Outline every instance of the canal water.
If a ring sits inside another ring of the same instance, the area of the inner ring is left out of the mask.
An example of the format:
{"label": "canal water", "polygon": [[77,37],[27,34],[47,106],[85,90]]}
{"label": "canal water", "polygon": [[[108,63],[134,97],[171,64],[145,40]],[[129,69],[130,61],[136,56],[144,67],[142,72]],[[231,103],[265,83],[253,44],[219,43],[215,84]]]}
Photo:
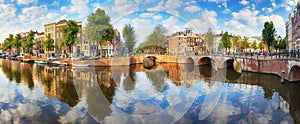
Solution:
{"label": "canal water", "polygon": [[300,123],[300,99],[299,95],[300,87],[300,83],[287,83],[281,84],[279,77],[271,75],[251,73],[244,72],[240,75],[229,68],[216,71],[209,66],[200,66],[172,64],[161,64],[149,70],[144,68],[140,65],[111,67],[60,67],[32,64],[18,62],[0,59],[0,123],[114,123],[176,123],[180,124],[191,123],[278,123],[282,124],[289,123]]}

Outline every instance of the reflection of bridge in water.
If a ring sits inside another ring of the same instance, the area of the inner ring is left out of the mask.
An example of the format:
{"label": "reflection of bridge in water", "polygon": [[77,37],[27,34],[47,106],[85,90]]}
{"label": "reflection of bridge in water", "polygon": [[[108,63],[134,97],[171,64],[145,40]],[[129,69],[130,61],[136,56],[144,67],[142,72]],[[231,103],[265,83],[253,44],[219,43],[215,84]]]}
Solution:
{"label": "reflection of bridge in water", "polygon": [[[300,109],[298,105],[300,103],[300,99],[295,94],[300,90],[300,86],[296,84],[292,84],[288,83],[282,84],[280,82],[280,78],[269,75],[265,75],[253,73],[237,73],[232,69],[224,69],[216,71],[212,68],[208,66],[194,66],[190,64],[162,64],[151,70],[144,69],[141,65],[118,67],[92,68],[77,68],[73,69],[73,74],[80,73],[86,75],[88,72],[88,75],[95,75],[90,78],[96,82],[87,82],[83,80],[78,75],[74,76],[77,81],[74,81],[78,92],[83,95],[84,94],[82,90],[85,89],[94,88],[95,85],[100,84],[99,90],[104,92],[97,95],[99,96],[89,96],[92,94],[88,94],[90,100],[95,102],[100,99],[102,108],[109,108],[112,101],[110,101],[112,96],[107,96],[107,91],[103,86],[110,88],[115,86],[119,87],[123,87],[127,92],[133,89],[137,82],[134,80],[135,76],[134,73],[141,72],[145,72],[148,77],[152,82],[159,92],[164,88],[164,85],[160,85],[161,81],[165,81],[162,79],[169,79],[178,86],[182,86],[191,87],[194,83],[203,80],[210,85],[214,85],[214,82],[218,81],[225,82],[231,82],[227,85],[243,85],[251,89],[253,85],[257,85],[263,87],[263,90],[265,90],[265,98],[272,98],[274,92],[279,92],[279,95],[283,97],[288,103],[278,103],[281,104],[285,104],[289,109],[292,115],[295,119],[295,123],[299,123],[297,118],[300,118]],[[110,115],[111,109],[105,110],[106,114],[102,113],[98,118],[104,118]],[[107,82],[103,81],[98,77],[105,77],[110,76]],[[97,111],[91,108],[92,114],[97,115]],[[115,90],[113,87],[110,94],[114,95]],[[125,83],[124,85],[121,85],[120,82]],[[98,97],[102,94],[103,98]],[[90,88],[83,88],[87,86]],[[94,92],[98,92],[95,89]],[[127,80],[126,84],[124,81]],[[112,84],[107,84],[105,83],[111,83]],[[96,104],[99,106],[99,103]],[[124,78],[120,77],[124,76]],[[89,87],[87,83],[90,85]]]}
{"label": "reflection of bridge in water", "polygon": [[231,56],[223,56],[215,55],[217,56],[212,55],[202,56],[176,56],[178,57],[167,55],[145,54],[143,55],[136,55],[131,57],[130,60],[130,64],[139,63],[143,63],[143,59],[147,57],[155,57],[156,62],[161,63],[188,63],[196,65],[200,65],[207,64],[211,63],[213,68],[216,69],[226,68],[226,67],[235,65],[234,66],[235,70],[238,71],[249,71],[253,72],[266,73],[275,74],[279,76],[284,75],[284,79],[290,81],[299,81],[300,79],[300,60],[298,59],[289,59],[285,58],[279,59],[269,59],[271,58],[266,59],[259,57],[255,58],[255,57],[251,58],[247,57]]}
{"label": "reflection of bridge in water", "polygon": [[169,80],[178,86],[183,86],[190,87],[202,80],[209,85],[214,85],[214,81],[229,82],[228,85],[244,85],[251,90],[253,85],[258,85],[258,87],[262,87],[265,93],[265,98],[272,98],[273,92],[277,92],[289,103],[278,103],[287,105],[291,114],[294,118],[296,123],[300,123],[298,119],[300,118],[300,110],[299,106],[300,102],[300,98],[296,95],[300,89],[300,85],[291,83],[280,84],[280,77],[275,77],[271,75],[264,75],[252,73],[242,73],[240,74],[231,69],[223,69],[216,71],[212,68],[208,66],[195,66],[192,64],[160,64],[156,67],[150,70],[145,69],[140,65],[126,66],[106,67],[84,68],[54,68],[46,66],[32,65],[30,64],[4,60],[0,63],[4,74],[10,79],[20,83],[26,83],[29,88],[32,88],[39,83],[43,84],[45,94],[50,97],[55,97],[62,101],[67,103],[71,106],[75,106],[84,98],[86,98],[87,108],[89,113],[101,120],[111,115],[112,111],[111,104],[116,94],[118,88],[123,87],[126,92],[130,92],[138,82],[135,79],[135,74],[142,72],[150,79],[157,91],[162,91],[166,86],[160,82],[167,80]]}

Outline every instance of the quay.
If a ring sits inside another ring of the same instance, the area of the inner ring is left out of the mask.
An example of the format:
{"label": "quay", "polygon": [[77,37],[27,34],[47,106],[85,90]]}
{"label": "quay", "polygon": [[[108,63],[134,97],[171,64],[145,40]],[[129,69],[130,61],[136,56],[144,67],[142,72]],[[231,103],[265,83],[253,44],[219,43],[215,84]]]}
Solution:
{"label": "quay", "polygon": [[164,63],[187,64],[193,64],[194,66],[205,65],[210,64],[214,70],[216,70],[231,67],[236,71],[240,73],[243,71],[254,72],[261,73],[274,74],[281,77],[285,81],[293,82],[300,81],[300,59],[284,58],[277,58],[277,59],[254,57],[253,58],[237,56],[208,55],[192,56],[174,56],[170,55],[148,54],[139,54],[141,55],[136,55],[125,57],[116,57],[101,59],[94,59],[73,61],[69,58],[62,59],[56,60],[49,60],[45,58],[32,58],[29,60],[30,62],[39,61],[48,62],[46,63],[51,64],[56,61],[63,63],[67,63],[69,66],[76,65],[87,65],[91,67],[99,67],[122,66],[128,66],[136,64],[143,64],[144,59],[148,57],[154,58],[155,63]]}

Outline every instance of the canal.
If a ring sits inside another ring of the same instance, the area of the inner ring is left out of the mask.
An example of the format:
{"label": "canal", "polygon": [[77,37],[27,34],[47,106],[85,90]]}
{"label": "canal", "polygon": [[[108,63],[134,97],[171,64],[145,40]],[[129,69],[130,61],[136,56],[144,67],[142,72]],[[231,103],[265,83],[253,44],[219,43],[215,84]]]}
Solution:
{"label": "canal", "polygon": [[16,61],[11,61],[0,58],[0,123],[114,123],[176,123],[180,124],[191,123],[300,123],[300,99],[299,95],[300,87],[300,83],[287,83],[282,84],[278,76],[245,72],[240,74],[236,73],[233,69],[229,68],[216,71],[209,66],[196,66],[185,64],[161,64],[149,70],[140,65],[111,67],[59,67],[24,63]]}

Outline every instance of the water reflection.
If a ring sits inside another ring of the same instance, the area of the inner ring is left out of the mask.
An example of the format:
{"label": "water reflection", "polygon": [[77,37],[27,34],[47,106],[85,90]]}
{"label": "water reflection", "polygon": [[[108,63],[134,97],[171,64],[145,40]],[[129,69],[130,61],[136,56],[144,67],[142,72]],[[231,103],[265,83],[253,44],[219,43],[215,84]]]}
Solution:
{"label": "water reflection", "polygon": [[141,123],[190,123],[194,122],[205,123],[300,123],[300,98],[295,96],[300,89],[300,84],[291,84],[287,83],[282,85],[279,78],[275,76],[250,73],[244,73],[240,74],[236,73],[231,69],[214,71],[210,66],[201,66],[195,67],[191,65],[165,64],[159,65],[154,69],[146,70],[140,65],[117,67],[73,68],[50,67],[41,65],[22,63],[14,61],[1,60],[1,69],[0,78],[7,79],[7,81],[0,84],[0,122],[10,122],[13,118],[13,122],[28,123],[34,122],[73,123]]}

